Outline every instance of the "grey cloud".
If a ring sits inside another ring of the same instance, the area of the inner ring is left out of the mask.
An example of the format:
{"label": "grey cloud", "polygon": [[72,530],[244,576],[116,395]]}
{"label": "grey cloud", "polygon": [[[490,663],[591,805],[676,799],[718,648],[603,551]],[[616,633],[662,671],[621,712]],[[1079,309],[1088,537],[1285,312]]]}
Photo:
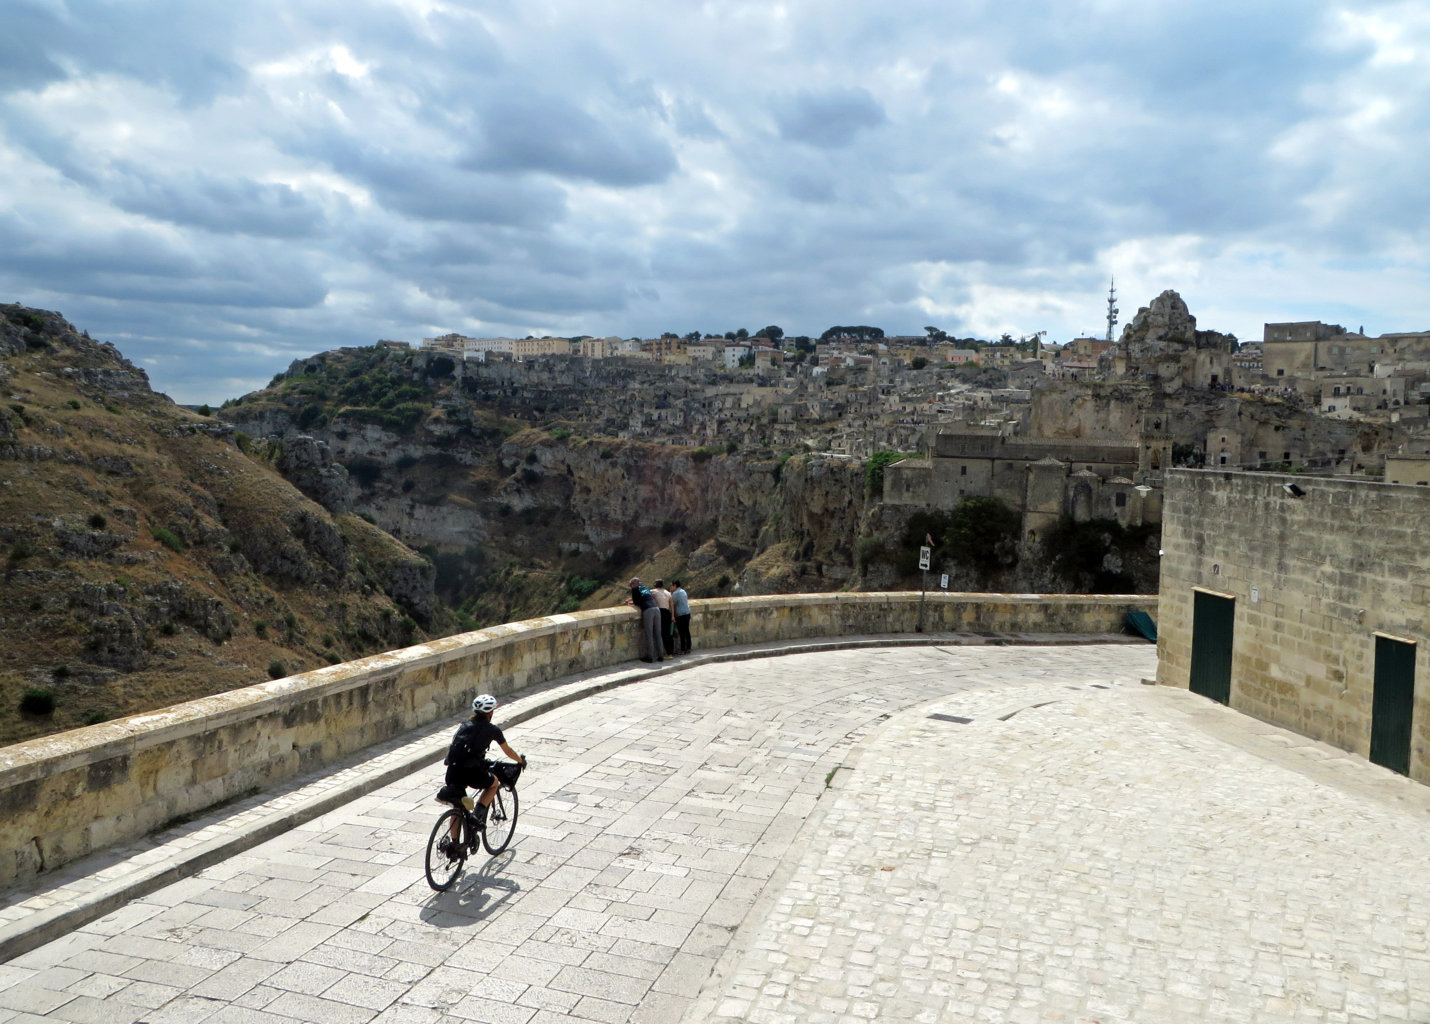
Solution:
{"label": "grey cloud", "polygon": [[564,98],[531,94],[501,98],[488,104],[480,119],[479,139],[462,165],[477,170],[514,174],[537,171],[561,178],[619,187],[655,184],[668,179],[678,166],[670,147],[637,119],[613,116],[601,121]]}
{"label": "grey cloud", "polygon": [[341,174],[371,189],[385,208],[424,220],[453,221],[483,225],[540,227],[560,221],[567,214],[564,192],[553,183],[453,167],[419,152],[395,151],[355,132],[324,125],[311,130],[288,129],[281,142],[287,153],[320,161]]}
{"label": "grey cloud", "polygon": [[50,82],[62,79],[65,73],[45,49],[34,45],[33,40],[53,37],[62,27],[53,14],[23,0],[0,6],[0,94],[10,91],[41,87]]}
{"label": "grey cloud", "polygon": [[82,231],[40,234],[13,216],[0,215],[0,234],[7,238],[7,245],[0,249],[0,269],[32,288],[63,281],[63,292],[75,295],[166,303],[173,302],[215,306],[305,308],[322,302],[327,287],[304,258],[269,244],[219,246],[215,251],[200,252],[141,231],[127,230],[106,234]]}
{"label": "grey cloud", "polygon": [[725,137],[702,102],[680,96],[673,104],[670,115],[678,133],[687,138],[703,140],[715,140]]}
{"label": "grey cloud", "polygon": [[820,148],[830,149],[848,146],[862,132],[876,127],[886,122],[885,110],[866,89],[859,87],[833,89],[820,93],[802,92],[782,102],[774,112],[782,138]]}
{"label": "grey cloud", "polygon": [[158,219],[224,233],[268,236],[278,238],[304,238],[315,234],[326,224],[323,210],[286,184],[258,182],[239,178],[221,179],[200,172],[183,176],[160,176],[129,165],[120,165],[105,189],[119,208]]}

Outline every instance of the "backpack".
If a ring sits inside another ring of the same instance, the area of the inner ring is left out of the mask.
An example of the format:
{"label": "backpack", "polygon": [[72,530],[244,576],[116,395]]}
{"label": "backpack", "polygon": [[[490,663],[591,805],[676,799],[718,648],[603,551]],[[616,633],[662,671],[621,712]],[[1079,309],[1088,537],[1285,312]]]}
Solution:
{"label": "backpack", "polygon": [[475,759],[471,743],[471,723],[463,723],[458,729],[443,763],[447,765],[465,766]]}

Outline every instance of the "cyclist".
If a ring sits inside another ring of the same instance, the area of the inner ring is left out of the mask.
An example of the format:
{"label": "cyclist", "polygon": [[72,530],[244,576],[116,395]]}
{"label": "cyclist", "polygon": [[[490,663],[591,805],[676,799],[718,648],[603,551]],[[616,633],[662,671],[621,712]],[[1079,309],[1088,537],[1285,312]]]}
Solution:
{"label": "cyclist", "polygon": [[[445,784],[437,796],[439,800],[460,805],[468,785],[480,793],[474,809],[478,828],[484,828],[489,807],[500,785],[486,765],[488,748],[494,740],[507,756],[525,766],[526,760],[508,745],[501,729],[491,722],[491,717],[498,704],[496,698],[488,693],[473,698],[471,718],[459,726],[444,761],[446,767]],[[452,840],[458,840],[459,822],[454,818],[452,824]]]}

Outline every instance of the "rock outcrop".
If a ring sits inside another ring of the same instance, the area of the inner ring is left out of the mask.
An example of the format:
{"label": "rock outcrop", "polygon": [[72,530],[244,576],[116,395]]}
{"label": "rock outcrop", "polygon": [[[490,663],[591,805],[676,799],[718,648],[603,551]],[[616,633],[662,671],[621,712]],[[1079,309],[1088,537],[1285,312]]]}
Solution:
{"label": "rock outcrop", "polygon": [[1179,294],[1172,290],[1165,290],[1149,306],[1140,308],[1114,347],[1099,357],[1099,370],[1106,377],[1135,377],[1158,380],[1165,391],[1176,392],[1187,383],[1197,379],[1198,353],[1217,353],[1228,355],[1237,351],[1238,343],[1234,336],[1212,331],[1198,331],[1194,317]]}

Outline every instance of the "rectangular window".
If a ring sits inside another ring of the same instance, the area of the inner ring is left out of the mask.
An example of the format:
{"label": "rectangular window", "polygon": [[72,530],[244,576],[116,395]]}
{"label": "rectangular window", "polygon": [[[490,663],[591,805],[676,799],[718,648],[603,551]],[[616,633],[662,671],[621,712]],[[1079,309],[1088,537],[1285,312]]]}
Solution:
{"label": "rectangular window", "polygon": [[1291,459],[1291,453],[1288,451],[1283,451],[1282,461],[1287,461],[1288,463]]}
{"label": "rectangular window", "polygon": [[968,466],[964,465],[960,467],[960,476],[967,476],[967,467]]}
{"label": "rectangular window", "polygon": [[1118,492],[1115,497],[1115,501],[1116,507],[1120,508],[1125,507],[1127,496],[1125,492]]}
{"label": "rectangular window", "polygon": [[1276,375],[1279,377],[1284,376],[1284,368],[1278,368]]}

